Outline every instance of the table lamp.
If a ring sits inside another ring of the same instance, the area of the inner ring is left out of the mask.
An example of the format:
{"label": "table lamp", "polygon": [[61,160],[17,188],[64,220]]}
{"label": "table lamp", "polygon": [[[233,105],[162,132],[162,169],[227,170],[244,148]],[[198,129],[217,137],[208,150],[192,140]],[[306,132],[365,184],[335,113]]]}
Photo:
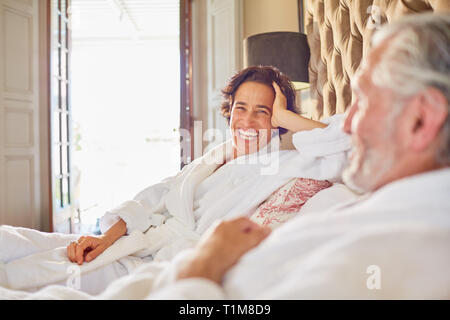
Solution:
{"label": "table lamp", "polygon": [[296,90],[301,90],[309,87],[308,67],[310,55],[310,51],[306,35],[298,32],[271,32],[267,33],[255,34],[244,39],[244,67],[252,66],[265,65],[277,67],[281,72],[288,76],[293,83]]}

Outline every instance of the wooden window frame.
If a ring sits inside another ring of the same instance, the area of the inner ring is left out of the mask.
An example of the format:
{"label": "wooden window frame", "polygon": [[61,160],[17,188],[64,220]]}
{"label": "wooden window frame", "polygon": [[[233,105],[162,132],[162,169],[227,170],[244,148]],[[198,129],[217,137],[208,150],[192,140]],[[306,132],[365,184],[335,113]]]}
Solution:
{"label": "wooden window frame", "polygon": [[304,18],[305,14],[304,13],[305,6],[304,5],[304,0],[298,0],[298,16],[299,32],[301,33],[305,33],[305,29]]}
{"label": "wooden window frame", "polygon": [[191,162],[194,152],[194,147],[193,112],[193,106],[192,69],[192,0],[180,0],[180,128],[185,132],[189,132],[188,140],[186,141],[180,137],[180,155],[181,169],[185,165]]}
{"label": "wooden window frame", "polygon": [[[50,212],[50,223],[49,228],[51,232],[55,231],[55,225],[61,223],[61,221],[68,221],[68,232],[71,233],[74,228],[74,222],[72,218],[71,171],[70,163],[71,159],[71,93],[70,70],[70,45],[71,41],[70,30],[70,18],[69,13],[71,0],[49,0],[47,4],[48,24],[48,44],[49,100],[49,138],[50,200],[49,204]],[[54,167],[55,161],[59,167]],[[59,193],[59,200],[55,195]],[[57,14],[56,20],[52,17]],[[56,102],[53,97],[57,96]],[[53,149],[58,148],[57,152]],[[53,34],[56,30],[57,34]],[[55,215],[58,215],[57,220]],[[63,91],[65,95],[63,98]]]}

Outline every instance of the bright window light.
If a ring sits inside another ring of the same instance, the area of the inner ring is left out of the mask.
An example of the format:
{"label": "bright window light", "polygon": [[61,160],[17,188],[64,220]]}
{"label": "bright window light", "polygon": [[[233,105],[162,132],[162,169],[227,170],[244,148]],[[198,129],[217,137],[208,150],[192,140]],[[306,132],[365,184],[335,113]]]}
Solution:
{"label": "bright window light", "polygon": [[72,153],[73,190],[75,201],[79,201],[82,223],[90,232],[98,218],[108,210],[132,198],[137,192],[169,176],[176,174],[180,167],[179,125],[180,117],[179,22],[178,1],[168,1],[164,7],[160,1],[145,1],[146,7],[139,6],[137,1],[120,0],[121,6],[116,7],[112,1],[72,0],[72,52],[71,61],[72,83],[72,139],[74,146]]}

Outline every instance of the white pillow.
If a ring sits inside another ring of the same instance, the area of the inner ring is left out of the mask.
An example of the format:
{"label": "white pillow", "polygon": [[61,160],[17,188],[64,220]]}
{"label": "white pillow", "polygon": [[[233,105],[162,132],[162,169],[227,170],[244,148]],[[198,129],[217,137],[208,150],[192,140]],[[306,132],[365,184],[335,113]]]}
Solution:
{"label": "white pillow", "polygon": [[357,198],[358,195],[345,185],[341,183],[335,183],[330,187],[322,190],[317,193],[306,202],[302,207],[299,212],[301,215],[308,214],[312,212],[322,212],[329,209],[334,206]]}

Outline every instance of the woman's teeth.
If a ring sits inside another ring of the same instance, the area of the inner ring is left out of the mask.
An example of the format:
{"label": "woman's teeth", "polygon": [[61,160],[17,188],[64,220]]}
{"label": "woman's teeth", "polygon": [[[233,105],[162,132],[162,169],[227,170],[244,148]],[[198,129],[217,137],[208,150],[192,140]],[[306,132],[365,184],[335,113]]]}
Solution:
{"label": "woman's teeth", "polygon": [[257,134],[256,130],[246,130],[238,129],[239,136],[244,139],[247,140],[253,140],[257,139],[258,133]]}

